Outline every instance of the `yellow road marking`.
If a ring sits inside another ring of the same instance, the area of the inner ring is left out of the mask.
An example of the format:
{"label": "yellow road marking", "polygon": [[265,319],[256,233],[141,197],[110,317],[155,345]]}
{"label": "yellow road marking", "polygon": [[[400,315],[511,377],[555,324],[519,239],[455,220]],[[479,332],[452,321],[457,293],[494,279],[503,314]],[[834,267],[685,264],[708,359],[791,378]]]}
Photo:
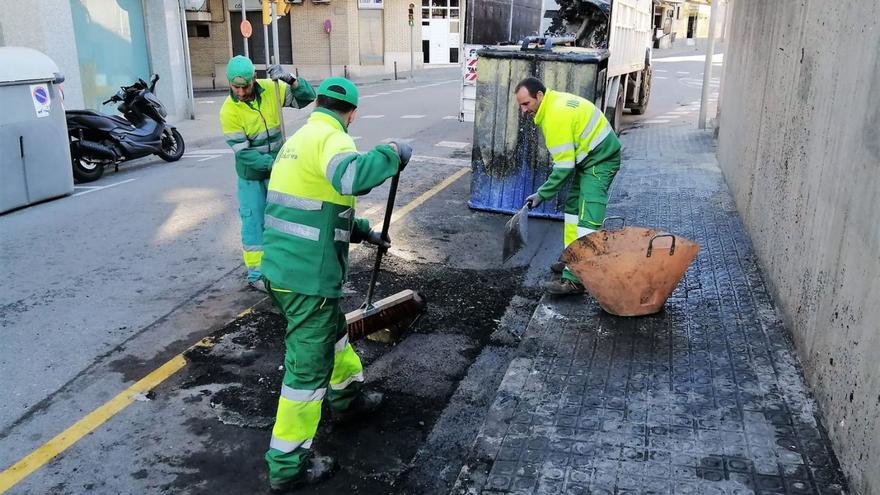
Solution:
{"label": "yellow road marking", "polygon": [[409,214],[413,210],[431,198],[456,181],[465,174],[471,170],[470,167],[464,167],[447,178],[409,203],[392,214],[391,222],[393,223]]}
{"label": "yellow road marking", "polygon": [[[194,344],[185,351],[175,356],[140,380],[69,427],[2,472],[0,476],[0,495],[8,490],[98,427],[131,404],[135,395],[148,392],[166,380],[186,365],[184,353],[196,347],[211,347],[215,342],[207,336]],[[268,297],[263,297],[260,301],[238,314],[236,320],[253,312],[253,308],[265,301]]]}
{"label": "yellow road marking", "polygon": [[[66,429],[2,472],[0,472],[0,494],[5,492],[104,423],[132,403],[136,394],[147,392],[159,385],[186,365],[184,353],[195,347],[209,347],[215,344],[207,336],[183,352],[175,356],[158,368],[131,386]],[[402,219],[412,211],[453,183],[469,171],[470,167],[465,167],[456,172],[397,211],[392,216],[392,222]],[[268,297],[264,297],[254,305],[238,314],[236,320],[253,312],[253,308],[265,301]]]}

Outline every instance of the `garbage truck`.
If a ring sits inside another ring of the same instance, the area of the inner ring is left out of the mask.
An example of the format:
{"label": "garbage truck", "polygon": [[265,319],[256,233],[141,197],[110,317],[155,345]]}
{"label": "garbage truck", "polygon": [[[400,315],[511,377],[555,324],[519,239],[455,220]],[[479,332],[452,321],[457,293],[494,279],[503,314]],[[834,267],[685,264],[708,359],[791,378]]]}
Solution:
{"label": "garbage truck", "polygon": [[[616,130],[620,130],[622,113],[625,108],[636,114],[643,114],[649,102],[651,81],[652,19],[655,0],[546,0],[545,12],[555,12],[549,26],[543,34],[516,40],[499,41],[498,45],[520,44],[524,49],[530,44],[563,44],[575,47],[609,50],[607,61],[603,61],[594,103],[603,110]],[[463,45],[462,50],[462,76],[459,121],[473,122],[478,74],[478,50],[487,45]],[[479,25],[480,19],[473,19],[470,23]]]}

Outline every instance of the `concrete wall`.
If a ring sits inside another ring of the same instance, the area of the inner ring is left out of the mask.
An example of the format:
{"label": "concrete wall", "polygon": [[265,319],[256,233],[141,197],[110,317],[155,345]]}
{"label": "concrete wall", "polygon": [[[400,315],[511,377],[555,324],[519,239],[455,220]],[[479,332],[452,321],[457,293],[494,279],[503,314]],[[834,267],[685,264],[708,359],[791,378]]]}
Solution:
{"label": "concrete wall", "polygon": [[880,5],[876,0],[853,0],[844,8],[830,8],[826,0],[774,1],[738,0],[734,1],[725,64],[719,136],[719,160],[772,288],[793,335],[805,372],[824,417],[824,422],[853,492],[868,495],[880,494],[880,254],[880,107],[877,96],[880,85]]}
{"label": "concrete wall", "polygon": [[65,104],[67,108],[82,108],[84,103],[81,89],[82,85],[77,52],[74,40],[74,30],[69,0],[47,0],[39,2],[4,2],[0,11],[0,46],[21,46],[36,49],[53,59],[65,77]]}
{"label": "concrete wall", "polygon": [[187,77],[187,71],[184,50],[184,41],[178,0],[150,0],[143,3],[151,70],[161,76],[157,85],[156,94],[165,106],[172,121],[185,119],[191,116]]}

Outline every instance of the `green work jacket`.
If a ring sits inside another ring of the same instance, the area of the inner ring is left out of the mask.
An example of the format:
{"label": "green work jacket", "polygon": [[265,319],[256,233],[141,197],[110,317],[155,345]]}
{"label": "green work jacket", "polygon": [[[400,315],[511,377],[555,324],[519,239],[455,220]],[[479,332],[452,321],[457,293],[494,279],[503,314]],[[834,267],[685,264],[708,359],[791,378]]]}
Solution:
{"label": "green work jacket", "polygon": [[[240,100],[230,91],[220,111],[220,121],[226,142],[235,152],[235,168],[239,177],[250,180],[260,180],[267,179],[276,156],[281,147],[280,113],[273,80],[255,80],[255,99],[248,102]],[[283,106],[294,108],[303,108],[315,100],[315,91],[305,79],[299,78],[299,86],[292,92],[286,83],[278,81]]]}
{"label": "green work jacket", "polygon": [[553,162],[553,167],[549,177],[537,191],[542,198],[547,199],[558,193],[567,178],[586,162],[587,157],[599,148],[616,147],[617,151],[621,148],[618,139],[604,113],[588,100],[573,94],[549,90],[545,94],[535,115],[534,120],[541,130]]}
{"label": "green work jacket", "polygon": [[310,116],[307,122],[283,146],[272,169],[268,190],[264,224],[262,273],[275,287],[303,294],[334,298],[341,297],[343,285],[347,277],[349,244],[363,241],[370,232],[369,221],[355,218],[356,196],[367,194],[373,188],[398,173],[400,162],[398,155],[390,145],[379,145],[367,153],[358,153],[354,141],[347,133],[347,129],[334,112],[319,107]]}

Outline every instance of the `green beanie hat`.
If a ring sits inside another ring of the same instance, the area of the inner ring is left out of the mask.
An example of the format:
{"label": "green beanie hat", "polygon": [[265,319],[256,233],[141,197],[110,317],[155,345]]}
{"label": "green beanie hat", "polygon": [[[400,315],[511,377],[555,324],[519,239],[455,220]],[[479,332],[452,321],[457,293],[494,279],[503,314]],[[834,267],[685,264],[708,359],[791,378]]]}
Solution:
{"label": "green beanie hat", "polygon": [[331,77],[324,80],[320,85],[317,91],[317,95],[321,95],[330,97],[347,102],[356,107],[358,106],[358,88],[349,80],[342,77]]}
{"label": "green beanie hat", "polygon": [[251,60],[244,56],[238,55],[229,60],[227,67],[227,78],[231,85],[242,87],[247,86],[254,78],[255,72],[255,68]]}

